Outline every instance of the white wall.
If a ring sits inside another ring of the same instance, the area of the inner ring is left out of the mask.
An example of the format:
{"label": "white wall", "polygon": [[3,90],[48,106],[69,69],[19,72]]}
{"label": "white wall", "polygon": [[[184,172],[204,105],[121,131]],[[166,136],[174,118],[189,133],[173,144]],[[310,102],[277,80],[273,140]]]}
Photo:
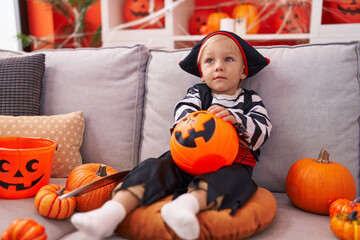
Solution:
{"label": "white wall", "polygon": [[4,49],[17,51],[21,49],[20,41],[17,40],[16,35],[21,32],[20,25],[20,20],[19,13],[18,0],[0,0],[0,49]]}

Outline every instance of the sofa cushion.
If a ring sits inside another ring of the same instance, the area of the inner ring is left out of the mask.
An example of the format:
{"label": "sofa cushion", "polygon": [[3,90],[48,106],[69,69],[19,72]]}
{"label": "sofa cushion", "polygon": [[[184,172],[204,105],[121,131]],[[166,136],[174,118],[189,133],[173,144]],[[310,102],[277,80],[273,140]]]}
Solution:
{"label": "sofa cushion", "polygon": [[270,65],[257,75],[245,81],[244,86],[256,90],[262,98],[267,108],[273,125],[272,135],[262,149],[260,162],[254,171],[254,178],[257,183],[273,191],[285,192],[284,181],[289,169],[294,162],[303,158],[311,158],[316,159],[321,149],[326,149],[330,155],[330,160],[344,165],[352,174],[356,182],[359,195],[359,128],[360,106],[359,76],[360,71],[359,54],[359,42],[352,43],[316,44],[295,46],[291,47],[279,46],[257,48],[261,53],[271,59]]}
{"label": "sofa cushion", "polygon": [[145,70],[148,57],[147,49],[143,46],[138,45],[133,47],[121,47],[90,49],[86,48],[78,49],[44,50],[39,52],[46,54],[46,68],[44,78],[43,114],[48,115],[59,114],[76,111],[83,111],[86,124],[81,152],[84,163],[94,162],[99,163],[104,163],[120,171],[134,167],[137,163],[140,138],[140,131],[142,118]]}
{"label": "sofa cushion", "polygon": [[[359,192],[359,127],[360,105],[359,80],[359,42],[351,43],[313,44],[294,46],[259,47],[258,50],[271,61],[260,73],[244,81],[244,87],[258,92],[268,110],[273,126],[273,130],[269,139],[261,149],[260,161],[254,169],[254,180],[261,186],[273,191],[285,192],[285,180],[288,170],[295,161],[304,158],[316,158],[321,148],[327,149],[330,154],[330,161],[338,162],[350,170],[356,182]],[[173,123],[173,109],[177,101],[184,97],[187,89],[193,84],[201,80],[179,69],[178,63],[190,50],[165,51],[161,50],[151,50],[146,85],[147,90],[145,98],[145,114],[141,147],[141,160],[159,155],[169,149],[170,136],[169,129]],[[166,63],[166,67],[159,67]]]}
{"label": "sofa cushion", "polygon": [[48,116],[8,116],[0,115],[0,137],[20,136],[23,137],[36,137],[49,139],[55,141],[57,144],[57,149],[54,154],[53,162],[52,166],[51,177],[67,177],[70,172],[78,165],[82,164],[82,159],[79,151],[82,143],[84,126],[83,112],[79,111],[77,112]]}
{"label": "sofa cushion", "polygon": [[[9,226],[11,222],[17,219],[32,219],[38,223],[44,226],[47,235],[47,239],[52,240],[57,240],[62,238],[66,234],[71,232],[75,229],[71,223],[69,217],[68,219],[60,220],[47,218],[40,215],[35,208],[34,201],[34,197],[28,197],[30,198],[18,199],[0,199],[0,205],[2,206],[0,209],[0,216],[2,216],[0,219],[0,234]],[[60,186],[65,186],[66,178],[51,178],[49,184],[56,184]]]}
{"label": "sofa cushion", "polygon": [[[201,211],[197,216],[199,220],[201,231],[199,239],[220,239],[224,240],[237,239],[244,239],[254,234],[261,232],[269,226],[275,217],[277,210],[277,204],[273,195],[267,190],[260,187],[242,208],[238,209],[233,217],[230,214],[231,209],[225,209],[220,211],[214,210]],[[119,226],[116,232],[121,236],[130,239],[140,239],[144,240],[161,239],[178,239],[175,234],[164,222],[161,216],[160,211],[163,205],[171,201],[171,196],[169,196],[149,206],[143,206],[138,208],[131,212]]]}
{"label": "sofa cushion", "polygon": [[0,58],[0,115],[12,115],[16,116],[25,115],[41,115],[41,100],[42,94],[43,78],[45,67],[45,54],[35,54],[37,55],[18,57]]}

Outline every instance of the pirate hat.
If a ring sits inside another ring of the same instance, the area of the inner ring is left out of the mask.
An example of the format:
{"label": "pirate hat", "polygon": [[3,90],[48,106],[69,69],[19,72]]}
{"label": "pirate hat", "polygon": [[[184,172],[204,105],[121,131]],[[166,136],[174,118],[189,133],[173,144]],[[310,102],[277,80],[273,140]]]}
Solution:
{"label": "pirate hat", "polygon": [[270,60],[264,57],[254,48],[246,41],[234,33],[225,31],[217,31],[206,36],[199,42],[194,46],[190,52],[179,64],[182,69],[187,72],[196,76],[201,77],[200,68],[197,62],[199,52],[206,40],[215,35],[220,34],[226,35],[235,41],[239,48],[243,58],[244,59],[245,71],[247,78],[253,76],[262,69],[269,64]]}

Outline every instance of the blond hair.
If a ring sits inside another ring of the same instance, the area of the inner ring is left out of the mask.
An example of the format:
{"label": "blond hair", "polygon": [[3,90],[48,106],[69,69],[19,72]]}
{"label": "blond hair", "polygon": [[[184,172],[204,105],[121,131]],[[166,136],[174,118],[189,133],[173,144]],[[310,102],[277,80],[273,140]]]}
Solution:
{"label": "blond hair", "polygon": [[227,43],[228,47],[232,49],[231,50],[235,52],[237,51],[242,58],[242,56],[241,52],[239,48],[239,47],[234,40],[227,36],[222,34],[217,34],[207,39],[200,48],[197,60],[198,64],[201,59],[203,55],[204,50],[208,45],[220,42],[224,42]]}
{"label": "blond hair", "polygon": [[[207,46],[208,46],[215,43],[224,42],[227,44],[228,48],[230,48],[232,52],[237,52],[242,59],[243,57],[243,56],[239,47],[235,41],[231,38],[225,35],[221,34],[217,34],[209,38],[204,42],[199,51],[197,61],[198,65],[201,60],[203,55],[203,53]],[[242,83],[243,79],[241,79],[240,78],[238,87],[240,87]]]}

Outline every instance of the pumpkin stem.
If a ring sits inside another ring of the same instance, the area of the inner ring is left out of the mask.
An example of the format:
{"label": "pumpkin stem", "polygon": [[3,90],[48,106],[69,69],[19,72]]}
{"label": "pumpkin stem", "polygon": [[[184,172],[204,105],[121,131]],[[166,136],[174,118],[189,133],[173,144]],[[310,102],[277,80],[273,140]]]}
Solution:
{"label": "pumpkin stem", "polygon": [[61,189],[57,191],[56,192],[57,195],[62,196],[64,194],[65,188],[66,187],[61,187]]}
{"label": "pumpkin stem", "polygon": [[316,161],[316,162],[323,163],[328,163],[328,164],[330,163],[329,158],[329,154],[325,149],[321,149],[320,153]]}
{"label": "pumpkin stem", "polygon": [[107,176],[106,167],[106,165],[102,164],[101,164],[97,172],[96,171],[96,175],[100,177],[104,177]]}
{"label": "pumpkin stem", "polygon": [[353,206],[356,204],[354,203],[358,203],[360,199],[360,197],[357,198],[351,202],[350,206],[354,207]]}
{"label": "pumpkin stem", "polygon": [[355,210],[351,212],[347,217],[348,219],[353,221],[357,221],[357,211]]}

